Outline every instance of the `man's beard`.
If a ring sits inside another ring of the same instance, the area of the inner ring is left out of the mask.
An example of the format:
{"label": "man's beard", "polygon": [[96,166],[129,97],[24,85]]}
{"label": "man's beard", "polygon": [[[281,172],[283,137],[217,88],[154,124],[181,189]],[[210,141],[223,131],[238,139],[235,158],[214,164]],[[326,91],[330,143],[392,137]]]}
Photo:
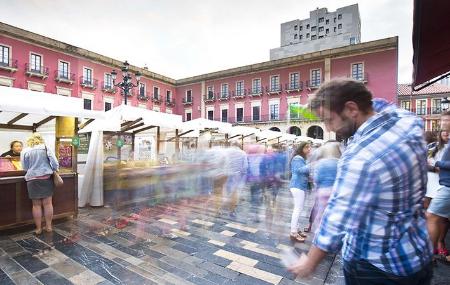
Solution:
{"label": "man's beard", "polygon": [[357,129],[356,122],[347,117],[343,115],[340,115],[340,117],[342,121],[342,127],[338,130],[336,132],[337,135],[343,139],[345,139],[345,140],[351,137],[356,133]]}

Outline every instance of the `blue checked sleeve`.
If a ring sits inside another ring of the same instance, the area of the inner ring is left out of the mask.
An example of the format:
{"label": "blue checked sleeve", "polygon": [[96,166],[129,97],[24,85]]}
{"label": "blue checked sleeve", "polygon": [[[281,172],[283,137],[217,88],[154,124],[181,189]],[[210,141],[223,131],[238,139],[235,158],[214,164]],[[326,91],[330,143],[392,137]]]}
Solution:
{"label": "blue checked sleeve", "polygon": [[314,245],[327,252],[336,252],[342,247],[343,241],[346,234],[354,229],[358,229],[366,216],[373,198],[377,185],[377,176],[373,169],[375,167],[366,161],[361,159],[360,161],[350,160],[346,163],[344,162],[341,166],[334,185],[334,193],[330,199],[324,214],[319,228],[313,241]]}

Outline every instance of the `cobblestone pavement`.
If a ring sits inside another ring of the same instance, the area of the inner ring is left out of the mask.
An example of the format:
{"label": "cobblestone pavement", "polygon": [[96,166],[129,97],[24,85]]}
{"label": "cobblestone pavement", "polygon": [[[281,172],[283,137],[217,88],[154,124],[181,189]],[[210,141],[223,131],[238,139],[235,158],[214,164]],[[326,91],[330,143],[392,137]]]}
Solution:
{"label": "cobblestone pavement", "polygon": [[[284,189],[279,194],[273,211],[268,211],[263,205],[258,209],[261,222],[255,223],[248,200],[247,190],[242,193],[236,216],[218,212],[215,208],[212,197],[200,197],[169,203],[150,206],[144,201],[135,200],[120,211],[114,211],[109,207],[83,209],[76,220],[64,220],[56,224],[54,232],[36,236],[28,229],[19,233],[15,232],[3,233],[0,237],[0,284],[185,284],[343,284],[340,256],[328,255],[310,279],[299,279],[286,271],[280,263],[280,254],[282,250],[293,246],[287,238],[288,226],[292,207],[290,193]],[[450,284],[449,271],[445,265],[438,265],[434,284]],[[310,210],[313,198],[309,196],[301,221],[302,225],[306,225],[306,217]],[[299,253],[309,250],[311,236],[306,243],[294,245]],[[122,219],[117,224],[113,223],[111,217]]]}

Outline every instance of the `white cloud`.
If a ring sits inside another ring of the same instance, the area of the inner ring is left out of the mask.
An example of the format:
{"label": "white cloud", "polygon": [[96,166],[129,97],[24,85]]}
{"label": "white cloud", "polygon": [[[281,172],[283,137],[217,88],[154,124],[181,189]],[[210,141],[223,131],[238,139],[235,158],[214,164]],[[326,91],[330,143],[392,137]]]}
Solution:
{"label": "white cloud", "polygon": [[[281,0],[277,1],[255,0],[136,0],[125,1],[111,0],[80,0],[76,1],[22,0],[14,1],[0,0],[2,10],[0,21],[112,57],[119,60],[127,60],[134,65],[143,66],[147,64],[150,70],[177,79],[269,60],[269,49],[279,46],[280,34],[280,24],[289,20],[307,18],[310,11],[318,7],[326,7],[331,11],[343,6],[354,4],[354,0],[333,1],[329,0]],[[362,29],[362,40],[366,41],[399,35],[400,46],[399,53],[399,82],[410,82],[412,67],[412,46],[411,42],[412,24],[412,0],[363,0],[358,2],[361,15]]]}

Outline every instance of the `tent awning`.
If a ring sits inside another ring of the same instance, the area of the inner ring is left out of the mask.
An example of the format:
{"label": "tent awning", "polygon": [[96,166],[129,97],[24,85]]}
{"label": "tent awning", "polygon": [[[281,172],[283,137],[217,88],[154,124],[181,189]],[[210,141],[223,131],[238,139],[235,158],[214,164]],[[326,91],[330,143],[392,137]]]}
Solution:
{"label": "tent awning", "polygon": [[116,107],[105,113],[105,118],[102,120],[98,120],[79,131],[85,133],[95,131],[110,131],[114,132],[125,131],[133,132],[151,130],[152,127],[158,127],[170,130],[180,129],[182,125],[182,117],[178,115],[163,113],[126,105],[123,105]]}
{"label": "tent awning", "polygon": [[104,118],[104,112],[87,110],[83,109],[83,100],[79,98],[68,97],[59,95],[16,88],[0,86],[0,126],[4,128],[11,128],[27,130],[33,130],[33,127],[38,127],[51,121],[58,116],[63,116],[80,118],[85,119],[100,119]]}
{"label": "tent awning", "polygon": [[414,0],[413,33],[413,47],[414,51],[413,60],[414,67],[413,74],[413,86],[414,90],[419,90],[435,82],[441,78],[450,75],[450,27],[449,23],[450,5],[450,1],[446,0]]}

